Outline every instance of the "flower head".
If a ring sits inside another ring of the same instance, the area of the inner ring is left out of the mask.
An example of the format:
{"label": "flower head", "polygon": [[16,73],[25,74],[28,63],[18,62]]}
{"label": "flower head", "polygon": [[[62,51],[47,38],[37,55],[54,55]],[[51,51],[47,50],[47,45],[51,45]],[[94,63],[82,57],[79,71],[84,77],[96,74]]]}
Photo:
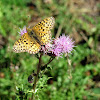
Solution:
{"label": "flower head", "polygon": [[46,46],[41,46],[41,52],[42,50],[45,54],[50,53],[51,53],[52,49],[52,45],[53,46],[51,43],[51,42],[45,45]]}
{"label": "flower head", "polygon": [[56,39],[55,39],[53,44],[54,46],[53,45],[54,49],[53,47],[52,51],[55,55],[59,57],[63,54],[71,53],[71,51],[72,51],[74,46],[74,42],[72,42],[72,38],[71,40],[69,36],[65,36],[63,33],[63,35]]}
{"label": "flower head", "polygon": [[20,32],[18,32],[21,36],[25,33],[27,33],[26,26],[24,26],[23,29],[20,29]]}
{"label": "flower head", "polygon": [[52,54],[58,57],[61,57],[61,55],[66,54],[66,56],[69,52],[70,54],[73,49],[74,46],[75,48],[74,43],[70,37],[69,36],[65,36],[64,34],[58,38],[53,40],[52,44],[49,44],[45,45],[45,47],[43,51],[46,53],[51,52],[52,52]]}

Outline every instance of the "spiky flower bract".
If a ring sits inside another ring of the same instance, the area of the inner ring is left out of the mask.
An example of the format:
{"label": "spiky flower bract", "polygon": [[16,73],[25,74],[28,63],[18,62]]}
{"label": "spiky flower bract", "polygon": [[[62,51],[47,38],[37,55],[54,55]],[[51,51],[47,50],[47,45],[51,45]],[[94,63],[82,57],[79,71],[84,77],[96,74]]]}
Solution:
{"label": "spiky flower bract", "polygon": [[18,32],[21,36],[25,33],[27,33],[26,26],[24,26],[23,29],[20,29],[20,32]]}

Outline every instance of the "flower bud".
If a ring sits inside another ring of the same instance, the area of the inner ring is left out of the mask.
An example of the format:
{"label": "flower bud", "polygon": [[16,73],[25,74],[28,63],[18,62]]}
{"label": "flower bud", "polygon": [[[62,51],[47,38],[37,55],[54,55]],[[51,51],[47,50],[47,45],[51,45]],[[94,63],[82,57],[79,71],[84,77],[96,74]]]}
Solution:
{"label": "flower bud", "polygon": [[32,75],[31,74],[28,78],[28,82],[31,83],[35,80],[34,79]]}

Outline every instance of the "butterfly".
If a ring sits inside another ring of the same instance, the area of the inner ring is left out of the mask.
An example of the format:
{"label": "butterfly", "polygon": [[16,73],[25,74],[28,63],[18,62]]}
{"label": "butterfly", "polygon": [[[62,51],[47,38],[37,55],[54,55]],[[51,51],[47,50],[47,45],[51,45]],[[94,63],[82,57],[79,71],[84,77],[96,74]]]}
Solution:
{"label": "butterfly", "polygon": [[45,19],[40,22],[34,26],[32,27],[34,28],[29,29],[28,27],[27,30],[26,28],[27,32],[23,34],[20,38],[21,39],[19,39],[15,42],[13,47],[13,51],[17,53],[23,52],[27,52],[31,54],[35,54],[39,52],[41,48],[42,45],[45,45],[50,42],[51,38],[51,31],[49,31],[53,28],[55,21],[54,17],[49,17]]}

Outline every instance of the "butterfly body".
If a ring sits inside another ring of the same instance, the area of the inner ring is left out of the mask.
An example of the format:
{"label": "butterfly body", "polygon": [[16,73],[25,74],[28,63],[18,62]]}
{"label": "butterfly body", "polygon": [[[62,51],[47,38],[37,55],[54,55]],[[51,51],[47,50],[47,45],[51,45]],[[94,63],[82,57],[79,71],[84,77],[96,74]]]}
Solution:
{"label": "butterfly body", "polygon": [[39,52],[41,48],[41,45],[45,45],[50,42],[51,38],[51,31],[49,31],[53,28],[54,24],[55,21],[53,17],[48,17],[50,18],[47,18],[42,21],[36,25],[31,29],[27,28],[27,33],[25,33],[21,36],[19,40],[16,41],[13,47],[14,52],[18,53],[23,52],[27,52],[31,54],[34,54]]}
{"label": "butterfly body", "polygon": [[28,35],[34,40],[35,39],[37,43],[39,43],[41,46],[41,41],[40,43],[41,40],[36,34],[33,30],[27,28]]}

